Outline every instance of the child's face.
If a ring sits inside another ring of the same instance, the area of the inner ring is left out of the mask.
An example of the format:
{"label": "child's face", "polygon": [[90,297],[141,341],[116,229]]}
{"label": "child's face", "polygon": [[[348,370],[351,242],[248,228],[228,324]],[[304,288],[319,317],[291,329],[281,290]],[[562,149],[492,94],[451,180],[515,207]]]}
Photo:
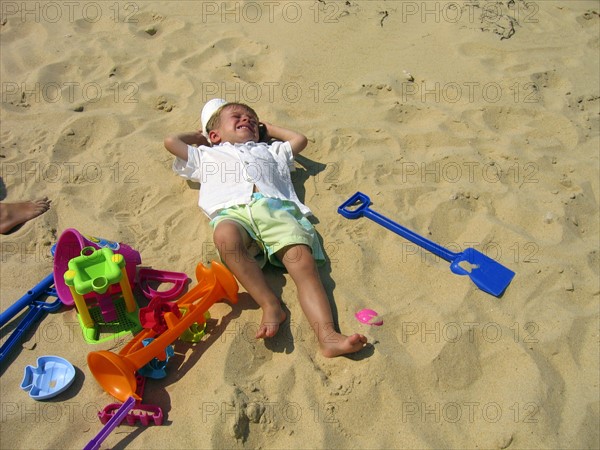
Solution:
{"label": "child's face", "polygon": [[224,108],[220,114],[220,121],[219,126],[209,132],[209,136],[212,143],[217,144],[225,142],[234,143],[245,143],[249,141],[259,142],[259,122],[256,116],[241,106],[233,105],[234,106]]}

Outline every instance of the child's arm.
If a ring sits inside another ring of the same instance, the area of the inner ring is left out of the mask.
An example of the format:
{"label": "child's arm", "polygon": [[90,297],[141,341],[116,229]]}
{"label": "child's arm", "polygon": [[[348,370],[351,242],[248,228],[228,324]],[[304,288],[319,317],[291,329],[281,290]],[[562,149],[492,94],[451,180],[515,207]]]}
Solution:
{"label": "child's arm", "polygon": [[300,153],[306,146],[308,141],[307,137],[300,133],[295,131],[291,130],[269,123],[263,122],[263,123],[267,128],[268,136],[274,139],[282,141],[286,141],[290,143],[294,156]]}
{"label": "child's arm", "polygon": [[201,145],[210,146],[209,142],[203,134],[199,130],[194,132],[184,133],[167,136],[164,140],[164,145],[167,150],[174,155],[182,159],[187,161],[188,155],[188,145]]}

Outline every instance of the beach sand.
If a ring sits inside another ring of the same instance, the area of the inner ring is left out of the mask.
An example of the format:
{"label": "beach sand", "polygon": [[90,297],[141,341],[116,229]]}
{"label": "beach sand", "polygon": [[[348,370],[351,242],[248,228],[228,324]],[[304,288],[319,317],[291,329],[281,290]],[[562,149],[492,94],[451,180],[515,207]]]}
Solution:
{"label": "beach sand", "polygon": [[[320,271],[342,333],[364,332],[371,346],[352,357],[324,359],[296,299],[296,290],[287,273],[268,267],[266,275],[290,315],[277,336],[267,342],[253,339],[261,310],[242,292],[238,304],[220,303],[211,308],[208,337],[196,345],[178,341],[165,380],[148,380],[143,402],[160,406],[166,415],[163,426],[119,426],[101,445],[110,448],[599,448],[599,197],[600,21],[598,1],[350,2],[2,2],[0,37],[2,90],[0,144],[2,202],[50,197],[52,209],[1,239],[1,310],[5,309],[52,271],[51,247],[66,228],[128,244],[140,252],[143,267],[187,273],[195,286],[194,267],[217,258],[208,221],[197,206],[199,186],[173,174],[172,157],[161,144],[167,134],[198,129],[203,102],[217,96],[250,104],[262,119],[301,131],[311,141],[297,161],[293,180],[300,197],[311,209],[329,261]],[[43,318],[7,358],[0,379],[0,445],[2,449],[82,448],[103,428],[95,414],[115,399],[99,386],[86,364],[89,351],[123,348],[130,336],[98,344],[85,343],[74,308],[66,307]],[[366,218],[350,221],[337,214],[337,207],[358,190],[370,196],[375,210],[455,252],[473,246],[517,273],[501,299],[482,292],[468,278],[451,273],[448,264]],[[77,367],[75,383],[58,397],[38,403],[19,388],[25,367],[43,355],[59,355]],[[377,311],[384,321],[380,327],[361,324],[353,315],[364,307]],[[2,328],[2,343],[16,325],[14,321]]]}

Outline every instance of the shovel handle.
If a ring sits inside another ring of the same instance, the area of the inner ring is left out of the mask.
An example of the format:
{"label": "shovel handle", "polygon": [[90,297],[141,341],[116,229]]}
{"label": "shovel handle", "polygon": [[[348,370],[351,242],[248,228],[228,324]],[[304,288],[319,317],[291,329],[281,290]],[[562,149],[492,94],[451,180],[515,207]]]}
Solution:
{"label": "shovel handle", "polygon": [[57,298],[54,302],[50,303],[40,302],[35,302],[31,305],[27,313],[21,320],[16,328],[0,348],[0,364],[2,364],[7,356],[15,345],[19,342],[25,333],[32,327],[34,323],[41,319],[44,313],[57,311],[62,305],[61,300]]}
{"label": "shovel handle", "polygon": [[126,401],[121,406],[116,413],[104,426],[101,430],[84,448],[84,450],[97,450],[110,433],[120,424],[127,415],[131,409],[133,409],[135,405],[135,397],[128,397]]}
{"label": "shovel handle", "polygon": [[370,202],[370,198],[366,195],[360,192],[356,192],[356,193],[338,207],[338,213],[348,219],[354,220],[359,218],[364,215],[365,211],[369,209]]}
{"label": "shovel handle", "polygon": [[50,288],[54,283],[53,273],[49,273],[44,279],[31,289],[17,301],[14,303],[6,310],[0,314],[0,327],[2,327],[23,309],[32,304],[42,295],[49,295],[53,294]]}
{"label": "shovel handle", "polygon": [[357,192],[341,205],[338,209],[338,213],[349,219],[356,219],[364,216],[392,231],[417,245],[442,258],[447,261],[453,261],[459,254],[452,252],[438,244],[423,237],[369,208],[370,202],[370,198],[361,192]]}

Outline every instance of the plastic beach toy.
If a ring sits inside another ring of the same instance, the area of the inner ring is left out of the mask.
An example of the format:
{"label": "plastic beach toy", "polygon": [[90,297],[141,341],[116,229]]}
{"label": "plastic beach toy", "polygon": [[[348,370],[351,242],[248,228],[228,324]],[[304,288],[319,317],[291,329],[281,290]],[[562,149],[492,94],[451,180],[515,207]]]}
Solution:
{"label": "plastic beach toy", "polygon": [[101,305],[89,306],[89,314],[93,321],[93,327],[88,327],[84,325],[81,315],[77,314],[77,318],[81,327],[85,341],[90,344],[95,344],[123,337],[128,334],[132,336],[136,334],[142,330],[139,320],[138,313],[138,309],[130,313],[127,309],[125,301],[121,296],[113,300],[112,306],[116,311],[117,319],[112,321],[107,321],[101,309]]}
{"label": "plastic beach toy", "polygon": [[70,260],[81,255],[81,251],[86,247],[93,247],[94,249],[105,248],[109,248],[116,254],[121,254],[125,258],[127,277],[131,286],[134,285],[137,265],[141,264],[141,258],[139,253],[128,245],[111,241],[101,238],[90,236],[85,236],[75,229],[69,228],[64,230],[54,247],[54,274],[56,282],[56,289],[58,296],[64,304],[70,306],[75,303],[69,288],[64,282],[63,276],[68,269],[68,264]]}
{"label": "plastic beach toy", "polygon": [[92,247],[86,247],[81,250],[81,255],[68,261],[68,270],[64,274],[64,281],[70,290],[83,324],[87,327],[92,327],[94,323],[91,317],[85,301],[83,295],[93,292],[95,294],[103,315],[107,321],[113,321],[117,319],[117,313],[111,296],[108,291],[109,287],[116,284],[120,286],[122,295],[125,300],[128,312],[134,312],[137,308],[128,279],[125,267],[125,260],[122,254],[114,254],[110,248],[103,248],[96,250]]}
{"label": "plastic beach toy", "polygon": [[[197,265],[196,270],[197,285],[189,291],[176,303],[180,306],[187,308],[187,313],[179,318],[173,312],[166,312],[163,317],[168,328],[159,335],[154,329],[145,329],[137,335],[117,354],[105,350],[89,353],[87,359],[90,370],[97,381],[105,391],[121,401],[125,401],[128,397],[132,396],[137,400],[142,400],[136,393],[137,380],[134,373],[154,358],[166,360],[166,347],[173,342],[188,328],[195,322],[202,323],[204,313],[216,302],[225,298],[233,303],[237,303],[238,284],[234,277],[225,266],[213,261],[210,267],[205,267],[201,263]],[[148,338],[155,338],[144,348],[142,341]]]}
{"label": "plastic beach toy", "polygon": [[[152,298],[152,299],[146,307],[140,308],[139,313],[139,320],[143,328],[148,329],[152,329],[157,335],[162,333],[169,328],[165,321],[165,315],[168,313],[172,314],[179,319],[187,312],[187,308],[175,302],[164,301],[159,294],[158,296]],[[204,314],[204,320],[200,323],[193,323],[188,329],[184,331],[180,337],[181,340],[189,342],[199,342],[205,334],[206,324],[206,320],[210,319],[210,315],[208,311]]]}
{"label": "plastic beach toy", "polygon": [[123,420],[134,406],[136,401],[133,397],[129,397],[120,407],[118,410],[104,426],[100,432],[84,447],[84,450],[95,450],[99,449],[101,444],[108,436]]}
{"label": "plastic beach toy", "polygon": [[[128,425],[132,426],[139,423],[143,426],[148,426],[152,424],[159,426],[163,424],[164,418],[163,411],[159,406],[142,404],[136,402],[135,407],[127,413],[121,423],[125,422]],[[123,404],[117,403],[111,403],[105,407],[98,413],[101,423],[105,424],[116,415]]]}
{"label": "plastic beach toy", "polygon": [[27,366],[24,371],[24,377],[20,387],[24,390],[29,392],[30,397],[36,400],[43,400],[54,397],[64,391],[73,383],[75,375],[75,370],[71,363],[63,358],[56,356],[43,356],[37,359],[37,367]]}
{"label": "plastic beach toy", "polygon": [[[164,379],[167,375],[166,368],[168,361],[175,353],[172,345],[167,346],[165,351],[166,359],[162,361],[156,358],[154,358],[148,363],[144,366],[138,370],[139,375],[149,378],[156,379]],[[148,345],[152,342],[153,338],[148,338],[141,341],[144,346]]]}
{"label": "plastic beach toy", "polygon": [[151,329],[159,335],[168,329],[168,326],[165,320],[165,315],[169,313],[174,315],[177,318],[181,318],[182,314],[178,305],[176,302],[168,302],[164,301],[159,297],[154,297],[147,306],[140,309],[139,314],[140,323],[144,329]]}
{"label": "plastic beach toy", "polygon": [[[164,301],[174,300],[180,295],[183,290],[188,279],[187,274],[178,272],[172,272],[146,268],[140,269],[138,274],[140,287],[145,296],[150,300],[154,298],[159,298]],[[150,286],[151,281],[163,283],[172,283],[173,285],[170,289],[163,291],[157,291]]]}
{"label": "plastic beach toy", "polygon": [[383,320],[380,319],[375,311],[371,309],[363,309],[355,314],[355,317],[362,323],[370,325],[379,326],[383,325]]}
{"label": "plastic beach toy", "polygon": [[14,331],[10,335],[0,349],[0,366],[5,367],[3,363],[5,359],[14,346],[19,342],[21,338],[33,325],[36,322],[42,318],[45,312],[53,312],[58,311],[62,306],[62,302],[57,298],[54,302],[48,303],[44,297],[57,297],[56,290],[52,287],[54,283],[53,273],[51,273],[44,278],[41,282],[31,289],[5,311],[0,314],[0,328],[2,327],[25,308],[28,307],[29,311],[21,320]]}
{"label": "plastic beach toy", "polygon": [[[187,342],[196,343],[200,342],[206,333],[206,321],[211,318],[209,310],[204,315],[204,320],[200,323],[195,323],[191,325],[188,329],[184,331],[180,337],[180,340]],[[188,310],[186,308],[182,308],[181,311],[184,316]]]}
{"label": "plastic beach toy", "polygon": [[[142,403],[141,400],[135,402],[134,408],[129,411],[121,423],[124,421],[129,425],[135,425],[137,422],[144,426],[148,426],[152,423],[158,426],[162,425],[164,419],[164,415],[162,410],[159,406]],[[106,424],[120,409],[123,404],[117,403],[111,403],[97,413],[102,424]],[[136,376],[136,383],[137,381],[136,392],[137,396],[141,398],[144,392],[146,378],[137,373]]]}
{"label": "plastic beach toy", "polygon": [[429,240],[398,224],[379,213],[369,208],[370,200],[368,196],[360,192],[357,192],[338,208],[338,213],[349,219],[357,219],[363,216],[368,218],[421,247],[451,263],[450,267],[452,272],[459,275],[468,275],[478,288],[495,296],[501,296],[514,277],[515,273],[488,256],[472,248],[467,248],[464,252],[455,253]]}

